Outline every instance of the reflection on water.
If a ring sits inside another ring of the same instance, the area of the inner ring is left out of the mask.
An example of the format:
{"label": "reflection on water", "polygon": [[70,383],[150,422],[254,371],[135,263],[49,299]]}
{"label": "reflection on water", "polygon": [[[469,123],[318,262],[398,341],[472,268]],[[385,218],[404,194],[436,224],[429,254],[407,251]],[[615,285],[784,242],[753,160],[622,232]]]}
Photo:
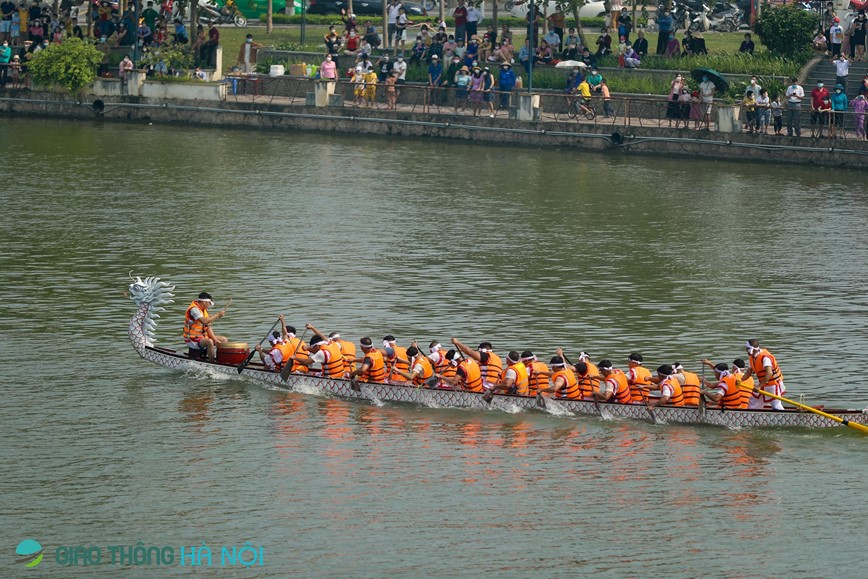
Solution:
{"label": "reflection on water", "polygon": [[[390,575],[582,575],[602,571],[614,576],[825,575],[850,571],[864,550],[859,518],[829,515],[831,502],[846,510],[864,498],[864,440],[849,431],[742,431],[551,415],[507,408],[485,412],[343,402],[320,394],[271,391],[241,379],[165,371],[137,358],[125,341],[132,304],[122,295],[128,271],[160,276],[176,285],[177,299],[158,322],[158,343],[179,347],[182,314],[191,297],[204,289],[234,304],[218,328],[235,340],[256,344],[281,311],[299,328],[307,321],[351,339],[394,333],[400,341],[459,338],[471,344],[490,339],[499,351],[531,349],[545,360],[557,345],[624,363],[628,353],[641,350],[650,366],[678,360],[694,371],[703,356],[727,361],[743,353],[744,338],[757,336],[777,354],[790,389],[815,401],[864,407],[868,396],[857,371],[867,345],[861,323],[868,209],[860,174],[804,169],[481,147],[443,143],[337,138],[289,133],[256,133],[7,120],[0,127],[5,167],[51,166],[52,180],[19,179],[1,192],[0,344],[9,383],[0,415],[7,441],[0,497],[13,524],[0,526],[0,543],[17,544],[20,529],[51,544],[118,541],[176,544],[239,544],[250,537],[267,547],[265,574]],[[45,359],[39,353],[48,338],[62,334],[62,351]],[[110,160],[116,174],[95,175]],[[202,165],[203,142],[213,163]]]}

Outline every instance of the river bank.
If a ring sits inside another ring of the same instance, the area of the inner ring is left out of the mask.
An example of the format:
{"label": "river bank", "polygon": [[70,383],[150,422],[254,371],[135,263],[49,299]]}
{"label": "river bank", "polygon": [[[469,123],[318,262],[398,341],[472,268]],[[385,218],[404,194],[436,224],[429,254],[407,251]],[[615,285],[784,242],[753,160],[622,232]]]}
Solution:
{"label": "river bank", "polygon": [[[0,99],[0,115],[142,123],[183,124],[247,129],[284,130],[414,138],[432,138],[537,148],[555,147],[602,151],[617,155],[651,155],[699,157],[708,159],[858,168],[868,154],[868,141],[804,136],[800,138],[716,131],[716,123],[711,123],[711,130],[669,127],[662,111],[667,102],[633,99],[613,100],[621,114],[579,122],[566,117],[563,97],[559,95],[541,95],[535,121],[516,120],[515,107],[510,111],[497,111],[495,117],[454,114],[453,107],[428,103],[421,89],[406,86],[398,110],[349,107],[338,90],[337,106],[313,107],[310,83],[299,81],[295,86],[285,86],[283,90],[253,87],[254,94],[227,96],[211,101],[187,99],[148,98],[137,96],[88,96],[81,102],[72,100],[66,95],[26,90],[7,90]],[[647,110],[658,110],[652,114],[639,112],[640,104]],[[810,130],[805,122],[803,132],[809,134]]]}

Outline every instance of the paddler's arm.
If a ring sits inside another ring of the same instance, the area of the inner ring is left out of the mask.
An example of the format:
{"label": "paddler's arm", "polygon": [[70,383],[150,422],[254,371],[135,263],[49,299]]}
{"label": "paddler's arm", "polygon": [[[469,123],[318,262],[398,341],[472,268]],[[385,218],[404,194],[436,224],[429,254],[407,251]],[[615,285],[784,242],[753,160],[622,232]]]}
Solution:
{"label": "paddler's arm", "polygon": [[711,401],[715,403],[719,402],[722,396],[722,395],[717,389],[710,388],[706,389],[702,389],[700,392],[704,397]]}
{"label": "paddler's arm", "polygon": [[328,342],[328,338],[316,328],[311,324],[305,324],[305,328],[312,331],[314,335],[320,337],[323,341]]}
{"label": "paddler's arm", "polygon": [[614,394],[614,390],[609,390],[608,388],[604,389],[600,389],[595,391],[594,390],[593,395],[596,400],[604,402],[609,401]]}
{"label": "paddler's arm", "polygon": [[362,360],[362,365],[357,369],[349,373],[348,377],[353,378],[362,374],[362,373],[367,372],[370,368],[370,363],[365,362],[366,358]]}
{"label": "paddler's arm", "polygon": [[477,362],[481,362],[481,354],[477,351],[471,349],[459,341],[458,339],[453,337],[451,341],[456,348],[461,352],[467,356],[473,359]]}
{"label": "paddler's arm", "polygon": [[278,316],[279,322],[280,320],[282,339],[285,341],[289,340],[288,339],[288,332],[285,323],[285,317],[282,313]]}
{"label": "paddler's arm", "polygon": [[[551,386],[540,390],[541,393],[558,393],[566,387],[566,381],[561,377]],[[541,375],[546,374],[551,375],[551,373],[546,373],[540,372]]]}
{"label": "paddler's arm", "polygon": [[308,357],[300,357],[295,355],[291,355],[289,359],[294,362],[302,365],[307,367],[311,367],[314,363],[312,359]]}
{"label": "paddler's arm", "polygon": [[255,348],[255,351],[258,352],[260,359],[263,364],[266,364],[266,354],[265,354],[261,345],[257,345]]}
{"label": "paddler's arm", "polygon": [[701,362],[703,366],[706,366],[712,369],[714,369],[715,365],[713,362],[707,359],[702,359]]}

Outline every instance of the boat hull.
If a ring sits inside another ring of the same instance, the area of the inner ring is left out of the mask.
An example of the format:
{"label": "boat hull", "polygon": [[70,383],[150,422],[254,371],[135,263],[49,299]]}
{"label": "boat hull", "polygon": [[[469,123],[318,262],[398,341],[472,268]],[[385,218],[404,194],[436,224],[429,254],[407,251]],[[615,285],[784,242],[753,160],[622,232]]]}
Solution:
{"label": "boat hull", "polygon": [[[436,407],[466,408],[485,410],[497,409],[509,412],[524,410],[544,410],[557,415],[595,415],[607,418],[633,419],[662,423],[707,424],[737,429],[741,428],[796,427],[821,428],[842,426],[838,422],[812,413],[789,410],[784,411],[764,410],[727,410],[687,407],[659,407],[652,410],[643,405],[606,403],[546,398],[541,403],[532,397],[495,395],[490,404],[484,400],[481,394],[443,389],[387,384],[359,383],[359,388],[355,390],[349,380],[323,378],[311,375],[292,374],[285,383],[278,373],[255,367],[246,367],[240,375],[252,380],[282,389],[304,391],[315,389],[325,394],[347,399],[406,403]],[[138,352],[146,359],[166,367],[184,371],[203,371],[238,376],[237,366],[233,365],[192,360],[172,350],[148,346]],[[855,423],[868,424],[868,414],[861,410],[825,410],[824,411]]]}

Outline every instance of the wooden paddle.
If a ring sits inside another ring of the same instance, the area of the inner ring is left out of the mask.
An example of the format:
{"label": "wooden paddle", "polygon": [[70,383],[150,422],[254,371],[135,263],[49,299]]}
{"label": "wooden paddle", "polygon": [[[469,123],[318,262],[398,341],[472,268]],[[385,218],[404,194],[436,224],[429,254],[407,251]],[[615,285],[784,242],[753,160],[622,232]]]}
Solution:
{"label": "wooden paddle", "polygon": [[[287,381],[291,373],[293,364],[292,360],[288,359],[284,367],[281,372],[280,376],[282,381],[285,382]],[[302,335],[297,344],[290,357],[294,356],[303,342],[303,339],[308,331],[306,327]]]}
{"label": "wooden paddle", "polygon": [[[761,395],[771,397],[801,409],[824,417],[864,433],[868,434],[868,427],[859,423],[855,423],[843,418],[838,417],[806,405],[796,402],[792,400],[764,390],[759,390]],[[755,389],[748,386],[741,386],[742,389],[753,391]]]}
{"label": "wooden paddle", "polygon": [[[238,366],[237,371],[240,374],[246,367],[251,361],[256,352],[254,347],[243,362]],[[266,335],[259,341],[258,345],[261,346],[262,344],[275,329],[281,320],[279,318],[272,326]]]}

